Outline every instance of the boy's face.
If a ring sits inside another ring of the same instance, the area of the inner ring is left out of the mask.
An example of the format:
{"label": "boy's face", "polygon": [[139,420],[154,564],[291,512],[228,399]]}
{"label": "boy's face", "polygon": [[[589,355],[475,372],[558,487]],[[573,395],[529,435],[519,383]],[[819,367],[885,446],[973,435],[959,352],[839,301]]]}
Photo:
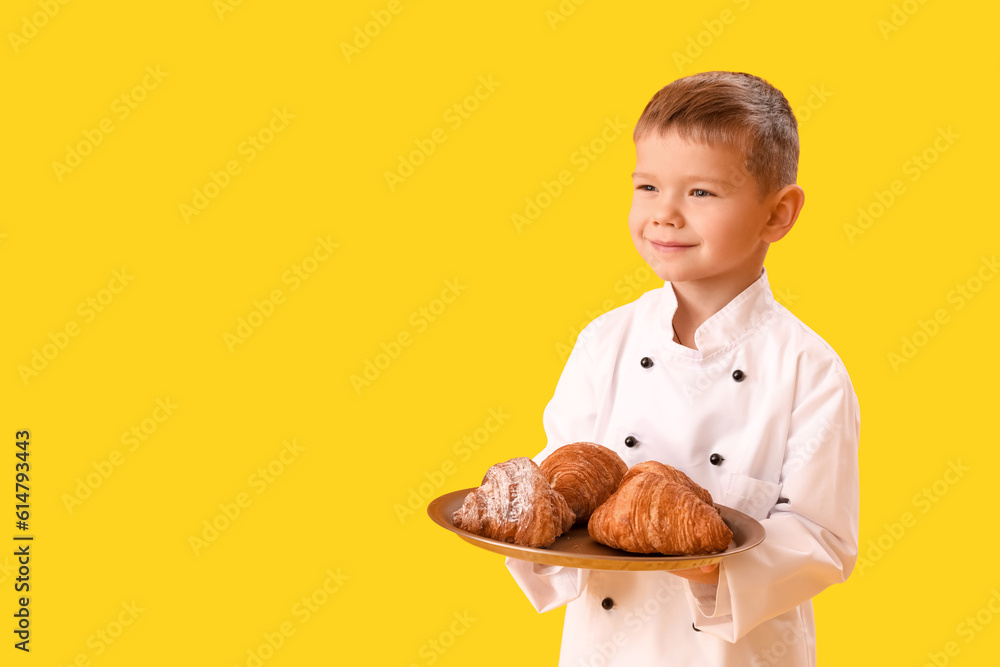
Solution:
{"label": "boy's face", "polygon": [[661,279],[675,283],[695,283],[702,287],[726,290],[740,283],[744,287],[758,278],[768,244],[763,239],[765,224],[771,216],[770,197],[759,203],[756,180],[745,170],[739,151],[723,146],[712,146],[681,138],[674,129],[663,135],[650,135],[636,143],[637,163],[633,181],[633,196],[629,219],[630,232],[639,253]]}

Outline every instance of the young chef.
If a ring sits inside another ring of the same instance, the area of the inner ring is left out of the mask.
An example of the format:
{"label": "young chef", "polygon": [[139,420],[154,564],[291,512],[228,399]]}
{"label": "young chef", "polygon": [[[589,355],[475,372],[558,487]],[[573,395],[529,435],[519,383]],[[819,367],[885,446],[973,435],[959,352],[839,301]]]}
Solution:
{"label": "young chef", "polygon": [[679,79],[655,93],[633,131],[637,158],[628,228],[639,253],[666,285],[596,319],[580,334],[542,419],[549,444],[533,460],[540,462],[559,446],[578,441],[595,442],[616,450],[629,466],[652,459],[677,467],[710,492],[717,503],[740,510],[763,523],[767,537],[758,547],[698,570],[641,572],[574,569],[506,559],[509,570],[539,613],[567,604],[559,665],[565,667],[624,665],[815,665],[816,659],[812,596],[849,576],[857,556],[859,498],[858,453],[860,422],[858,402],[845,366],[831,347],[774,299],[763,264],[769,244],[786,236],[805,202],[802,188],[795,184],[798,159],[797,122],[783,94],[760,78],[745,73],[709,72]]}

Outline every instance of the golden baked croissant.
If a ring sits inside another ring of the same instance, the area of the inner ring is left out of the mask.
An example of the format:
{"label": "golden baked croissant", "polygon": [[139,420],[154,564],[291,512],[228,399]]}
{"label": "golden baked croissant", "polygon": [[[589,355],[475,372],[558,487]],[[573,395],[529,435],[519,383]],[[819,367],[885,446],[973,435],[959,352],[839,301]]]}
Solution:
{"label": "golden baked croissant", "polygon": [[575,513],[577,522],[586,523],[592,513],[614,493],[628,469],[627,464],[612,450],[596,443],[579,442],[560,447],[541,462],[540,468],[553,488],[564,496],[570,508]]}
{"label": "golden baked croissant", "polygon": [[731,531],[722,519],[708,492],[673,467],[654,461],[647,461],[630,468],[617,491],[593,513],[588,524],[588,531],[594,540],[608,546],[635,553],[659,553],[667,555],[702,555],[725,551],[733,537]]}
{"label": "golden baked croissant", "polygon": [[552,489],[536,463],[527,457],[517,457],[490,467],[483,479],[481,486],[468,494],[461,508],[453,514],[454,526],[475,534],[497,540],[529,547],[548,547],[574,524],[575,516],[560,493]]}
{"label": "golden baked croissant", "polygon": [[712,497],[708,491],[693,481],[683,472],[673,467],[658,461],[651,460],[633,466],[628,472],[635,475],[645,472],[653,472],[667,477],[677,483],[684,485],[694,493],[704,502],[710,505],[714,505]]}

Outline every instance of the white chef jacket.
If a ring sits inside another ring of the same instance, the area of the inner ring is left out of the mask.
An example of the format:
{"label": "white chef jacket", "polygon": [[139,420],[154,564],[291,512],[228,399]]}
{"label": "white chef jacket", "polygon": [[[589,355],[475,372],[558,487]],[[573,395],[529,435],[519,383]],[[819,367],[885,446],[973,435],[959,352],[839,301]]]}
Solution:
{"label": "white chef jacket", "polygon": [[508,558],[506,566],[539,613],[567,604],[559,667],[816,665],[812,597],[831,584],[846,580],[857,557],[859,498],[858,447],[861,421],[857,399],[844,364],[830,346],[775,300],[763,269],[760,278],[696,330],[696,351],[673,342],[672,321],[677,303],[670,283],[595,319],[579,336],[542,418],[549,444],[533,460],[540,462],[561,445],[579,441],[595,442],[615,450],[629,466],[653,459],[679,468],[711,493],[715,501],[755,517],[766,529],[766,539],[757,547],[721,562],[718,586],[695,583],[666,572],[607,571],[545,566]]}

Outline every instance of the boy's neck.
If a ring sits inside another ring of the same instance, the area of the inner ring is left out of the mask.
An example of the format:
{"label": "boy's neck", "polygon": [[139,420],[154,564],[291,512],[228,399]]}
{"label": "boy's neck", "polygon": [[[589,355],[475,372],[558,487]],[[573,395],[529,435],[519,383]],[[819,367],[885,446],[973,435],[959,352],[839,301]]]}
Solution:
{"label": "boy's neck", "polygon": [[707,281],[675,282],[671,283],[677,302],[677,307],[673,319],[673,327],[681,345],[693,349],[697,349],[695,342],[695,332],[703,323],[722,309],[760,277],[760,267],[752,273],[722,281]]}

